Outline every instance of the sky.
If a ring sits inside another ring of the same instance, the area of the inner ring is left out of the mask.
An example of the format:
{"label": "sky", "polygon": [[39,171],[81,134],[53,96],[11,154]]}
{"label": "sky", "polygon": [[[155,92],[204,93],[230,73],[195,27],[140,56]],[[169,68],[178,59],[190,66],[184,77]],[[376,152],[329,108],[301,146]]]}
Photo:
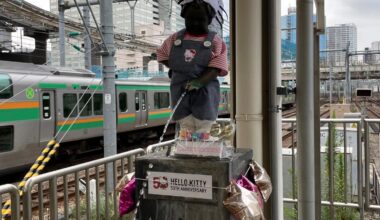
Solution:
{"label": "sky", "polygon": [[[327,26],[332,26],[336,24],[352,23],[356,24],[357,28],[358,36],[358,50],[362,50],[366,47],[370,47],[371,42],[380,41],[380,0],[325,0],[325,10]],[[287,7],[296,5],[296,0],[282,0],[282,4],[281,11],[282,15],[287,14]],[[49,0],[27,0],[27,1],[45,9],[49,10]],[[223,0],[225,3],[227,9],[228,7],[228,0]]]}
{"label": "sky", "polygon": [[[325,0],[326,26],[332,26],[338,24],[350,23],[354,23],[357,27],[358,39],[358,50],[362,50],[366,47],[370,47],[370,44],[375,41],[380,41],[380,0]],[[282,0],[282,5],[281,10],[283,15],[287,14],[287,7],[296,5],[296,0]]]}

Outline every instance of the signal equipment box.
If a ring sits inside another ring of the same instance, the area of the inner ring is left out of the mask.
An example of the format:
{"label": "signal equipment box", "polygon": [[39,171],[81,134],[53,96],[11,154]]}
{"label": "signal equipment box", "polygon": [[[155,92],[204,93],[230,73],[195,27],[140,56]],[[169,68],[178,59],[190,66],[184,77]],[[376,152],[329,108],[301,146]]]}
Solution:
{"label": "signal equipment box", "polygon": [[253,152],[249,149],[238,149],[231,157],[227,159],[195,157],[187,158],[167,157],[165,152],[159,152],[145,155],[137,158],[135,162],[135,175],[137,182],[137,195],[139,203],[138,211],[136,219],[145,220],[153,219],[166,220],[228,220],[233,219],[223,205],[223,200],[227,197],[227,193],[224,188],[230,184],[230,180],[237,179],[240,175],[244,175],[253,157]]}
{"label": "signal equipment box", "polygon": [[357,89],[356,90],[356,96],[359,97],[371,97],[372,95],[372,91],[371,89],[363,88],[359,88]]}

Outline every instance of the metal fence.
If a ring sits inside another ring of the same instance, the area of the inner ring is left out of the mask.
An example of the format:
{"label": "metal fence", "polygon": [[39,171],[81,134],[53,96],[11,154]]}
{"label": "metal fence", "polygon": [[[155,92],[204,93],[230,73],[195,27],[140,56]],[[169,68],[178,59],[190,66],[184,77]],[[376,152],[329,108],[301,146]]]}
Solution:
{"label": "metal fence", "polygon": [[[365,177],[365,193],[366,197],[365,204],[367,209],[372,210],[380,210],[380,181],[377,166],[380,166],[380,161],[376,161],[375,162],[376,158],[371,158],[372,155],[376,155],[376,153],[370,151],[376,151],[376,147],[378,150],[377,154],[380,154],[380,119],[364,119],[364,129],[365,133],[364,144],[364,158],[365,173],[364,171]],[[372,167],[372,187],[370,184],[370,170]],[[371,198],[375,198],[376,204],[371,204]],[[377,147],[372,145],[377,144]],[[372,160],[375,163],[371,163]],[[371,188],[373,189],[371,193]]]}
{"label": "metal fence", "polygon": [[380,205],[380,176],[378,171],[375,165],[376,164],[371,163],[372,174],[372,176],[373,174],[371,183],[372,185],[371,190],[372,188],[372,194],[373,196],[371,197],[374,202],[375,200],[376,205]]}
{"label": "metal fence", "polygon": [[[378,148],[380,153],[380,139],[379,135],[380,119],[341,119],[321,119],[321,187],[322,207],[329,207],[328,215],[331,220],[336,218],[334,211],[339,208],[353,208],[358,211],[360,219],[364,219],[364,214],[365,210],[371,211],[380,210],[380,177],[374,164],[370,165],[371,159],[371,154],[370,149]],[[297,148],[296,137],[296,118],[282,119],[283,129],[283,133],[291,136],[291,143],[286,143],[291,160],[291,193],[284,196],[284,202],[292,204],[296,206],[297,201],[296,152]],[[342,158],[341,177],[343,181],[337,179],[337,161],[339,156]],[[343,192],[343,196],[336,196],[337,187],[341,187]],[[349,133],[356,135],[356,139],[351,137]],[[372,179],[370,176],[370,169],[372,169]],[[378,142],[373,142],[372,139],[378,139]],[[376,143],[378,146],[371,146]],[[335,137],[338,137],[338,142]]]}
{"label": "metal fence", "polygon": [[20,200],[19,196],[19,192],[16,186],[10,184],[0,185],[0,219],[3,219],[2,204],[6,202],[4,201],[10,201],[11,203],[11,220],[18,220],[19,218],[20,213],[19,210],[20,206],[19,205]]}
{"label": "metal fence", "polygon": [[24,189],[23,204],[23,219],[32,219],[32,216],[37,216],[41,219],[49,219],[53,220],[60,219],[104,219],[117,218],[118,211],[116,191],[109,192],[106,186],[107,184],[107,170],[106,168],[107,164],[112,164],[113,170],[112,176],[115,190],[117,181],[126,174],[134,170],[134,161],[137,156],[146,154],[143,149],[135,149],[127,152],[85,163],[33,177],[27,181]]}
{"label": "metal fence", "polygon": [[[362,175],[361,126],[361,119],[321,119],[321,140],[325,140],[325,142],[321,141],[321,189],[322,207],[328,207],[327,215],[331,219],[335,219],[336,209],[341,207],[350,208],[354,208],[358,210],[360,215],[360,219],[364,219],[363,195],[360,190],[363,184]],[[296,119],[282,119],[283,128],[283,132],[291,133],[291,143],[286,146],[290,148],[291,166],[291,197],[284,195],[284,202],[293,204],[295,207],[297,202],[297,197],[296,154],[297,147],[296,138]],[[341,154],[342,167],[339,167],[343,174],[339,180],[342,185],[341,189],[343,196],[337,196],[336,182],[337,158]],[[349,166],[347,157],[349,152],[355,151],[352,147],[356,147],[356,166]],[[348,147],[347,131],[349,127],[352,133],[352,126],[357,136],[356,143],[351,143]],[[349,180],[348,175],[351,174],[351,176],[356,173],[356,182]],[[338,147],[334,138],[338,132],[339,134],[340,142]],[[352,189],[354,184],[357,184],[357,193]],[[357,195],[352,196],[353,193]]]}
{"label": "metal fence", "polygon": [[[74,166],[33,177],[26,183],[23,193],[22,206],[19,200],[19,194],[15,186],[7,184],[0,187],[0,200],[11,199],[12,209],[12,219],[19,219],[21,205],[24,220],[36,218],[43,219],[108,219],[117,217],[117,199],[115,191],[110,192],[105,186],[107,173],[106,165],[111,163],[114,168],[112,175],[115,189],[117,181],[125,174],[132,172],[134,168],[133,160],[139,155],[145,155],[144,149],[137,149],[127,152]],[[359,219],[364,219],[364,209],[375,211],[380,210],[380,175],[376,166],[371,160],[370,149],[374,148],[373,144],[378,144],[380,149],[379,127],[380,119],[365,119],[363,123],[362,119],[321,119],[321,137],[327,141],[321,141],[321,170],[327,171],[321,175],[321,180],[326,182],[322,187],[322,206],[329,209],[329,218],[334,219],[336,211],[341,208],[351,208],[357,210],[360,215]],[[283,129],[291,135],[289,148],[291,173],[290,177],[291,181],[291,193],[284,197],[284,202],[296,207],[297,199],[296,153],[297,149],[296,136],[296,119],[283,119]],[[162,143],[148,146],[147,153],[159,150],[165,150],[174,143],[174,139]],[[343,181],[339,180],[336,175],[337,165],[337,156],[342,158],[342,175]],[[344,182],[342,187],[344,196],[338,198],[335,194],[337,181]],[[341,143],[337,144],[334,138],[337,134]],[[370,141],[375,137],[379,138],[378,142]],[[350,133],[357,137],[356,139],[351,138]],[[228,118],[219,122],[229,122]]]}

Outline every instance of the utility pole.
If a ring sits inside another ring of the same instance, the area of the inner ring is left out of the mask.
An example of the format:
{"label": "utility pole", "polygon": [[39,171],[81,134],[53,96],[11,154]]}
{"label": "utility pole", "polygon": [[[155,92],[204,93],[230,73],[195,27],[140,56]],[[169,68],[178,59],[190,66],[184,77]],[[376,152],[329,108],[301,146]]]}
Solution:
{"label": "utility pole", "polygon": [[329,88],[329,97],[330,107],[331,109],[332,101],[332,87],[333,89],[332,84],[332,67],[330,64],[329,71],[329,85],[330,83]]}
{"label": "utility pole", "polygon": [[65,27],[64,10],[65,12],[64,3],[65,5],[64,0],[58,0],[59,16],[59,42],[60,60],[60,66],[63,67],[65,66]]}
{"label": "utility pole", "polygon": [[132,39],[135,39],[135,19],[134,21],[135,15],[135,7],[137,3],[138,0],[135,0],[134,3],[131,4],[130,1],[127,1],[128,4],[130,8],[131,18],[131,34]]}
{"label": "utility pole", "polygon": [[[91,50],[92,52],[91,42],[89,34],[86,34],[85,38],[84,39],[84,48],[85,58],[84,56],[85,62],[85,68],[89,70],[91,69]],[[83,12],[84,26],[85,26],[90,27],[90,13],[88,5],[83,7]],[[84,33],[88,33],[86,31],[86,28],[84,27]]]}
{"label": "utility pole", "polygon": [[345,52],[345,58],[346,76],[346,95],[345,93],[346,99],[346,103],[350,103],[351,101],[351,77],[349,67],[349,60],[350,52],[349,54],[350,41],[348,41]]}
{"label": "utility pole", "polygon": [[[100,3],[100,9],[101,27],[102,33],[104,37],[104,41],[100,52],[102,56],[104,96],[103,102],[104,110],[104,157],[105,157],[117,154],[117,150],[116,113],[115,90],[115,73],[114,56],[115,52],[114,45],[113,17],[112,0],[101,0]],[[113,167],[110,162],[107,166],[107,175],[106,188],[109,192],[113,192]]]}

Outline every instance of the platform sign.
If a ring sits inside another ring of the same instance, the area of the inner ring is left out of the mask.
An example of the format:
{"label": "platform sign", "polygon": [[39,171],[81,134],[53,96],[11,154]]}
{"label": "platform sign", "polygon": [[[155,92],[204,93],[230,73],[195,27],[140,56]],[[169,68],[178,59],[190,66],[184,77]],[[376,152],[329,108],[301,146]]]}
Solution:
{"label": "platform sign", "polygon": [[157,172],[149,172],[148,177],[148,194],[156,195],[160,195],[181,197],[194,198],[205,199],[212,200],[212,175],[185,174],[181,173]]}

